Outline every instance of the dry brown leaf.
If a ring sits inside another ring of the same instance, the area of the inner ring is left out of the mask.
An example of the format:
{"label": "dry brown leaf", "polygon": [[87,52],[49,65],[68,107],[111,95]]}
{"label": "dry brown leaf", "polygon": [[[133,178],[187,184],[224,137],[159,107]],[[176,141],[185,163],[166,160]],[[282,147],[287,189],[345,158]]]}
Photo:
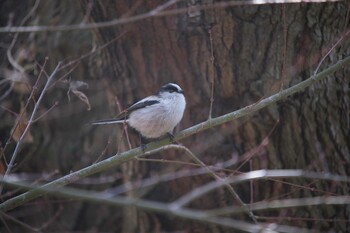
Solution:
{"label": "dry brown leaf", "polygon": [[86,82],[80,81],[70,81],[69,84],[69,89],[73,91],[73,90],[77,90],[83,88],[88,88],[88,84]]}
{"label": "dry brown leaf", "polygon": [[69,102],[70,100],[70,92],[72,92],[82,101],[87,104],[87,110],[90,111],[91,109],[91,105],[90,105],[88,97],[81,91],[77,90],[80,88],[88,88],[88,84],[82,81],[71,81],[69,84],[69,89],[67,93]]}
{"label": "dry brown leaf", "polygon": [[6,170],[6,168],[3,161],[0,161],[0,173],[1,175],[5,174]]}
{"label": "dry brown leaf", "polygon": [[25,73],[14,70],[9,70],[7,69],[3,71],[3,72],[5,79],[9,81],[9,82],[13,82],[13,91],[18,93],[21,94],[28,94],[31,92],[31,88],[29,79],[27,74]]}
{"label": "dry brown leaf", "polygon": [[91,106],[89,102],[88,98],[83,92],[76,90],[72,90],[73,93],[82,101],[87,104],[87,110],[89,111],[91,110]]}
{"label": "dry brown leaf", "polygon": [[[23,104],[21,104],[21,108],[20,113],[24,112],[23,113],[23,115],[21,118],[21,114],[19,114],[12,129],[11,128],[11,133],[13,140],[15,140],[17,142],[19,141],[22,136],[22,135],[28,124],[27,115],[27,114],[23,106]],[[23,140],[23,142],[28,143],[32,143],[34,139],[29,130]]]}

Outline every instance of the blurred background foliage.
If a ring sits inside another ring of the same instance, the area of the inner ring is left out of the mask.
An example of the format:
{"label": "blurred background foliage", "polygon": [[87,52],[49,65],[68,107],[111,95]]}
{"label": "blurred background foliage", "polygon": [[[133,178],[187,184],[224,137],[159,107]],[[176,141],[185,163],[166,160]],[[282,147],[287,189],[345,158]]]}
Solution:
{"label": "blurred background foliage", "polygon": [[[84,167],[129,148],[123,129],[117,126],[92,127],[87,123],[93,120],[113,117],[121,110],[144,96],[152,94],[162,85],[169,82],[176,82],[185,90],[187,108],[179,130],[208,119],[212,82],[214,77],[214,96],[213,117],[241,108],[299,82],[311,76],[322,58],[349,28],[349,4],[345,2],[314,4],[270,4],[258,6],[246,5],[211,7],[216,1],[187,1],[174,3],[169,9],[174,10],[189,7],[185,12],[159,17],[149,17],[135,22],[109,27],[88,30],[54,31],[22,33],[2,33],[0,39],[0,101],[0,132],[2,173],[5,169],[22,130],[14,128],[19,114],[29,117],[41,88],[59,61],[71,64],[60,71],[39,108],[40,119],[33,125],[17,158],[12,174],[26,180],[48,181]],[[350,175],[349,139],[350,103],[348,68],[333,76],[255,114],[190,137],[181,142],[208,165],[241,158],[255,148],[267,137],[270,142],[258,151],[248,163],[237,163],[218,174],[223,177],[258,169],[300,169]],[[69,199],[44,197],[6,213],[29,227],[2,215],[0,232],[23,232],[38,229],[44,232],[233,232],[229,229],[171,217],[163,214],[151,213],[133,208],[118,208]],[[139,1],[135,0],[101,1],[84,0],[78,1],[8,1],[0,2],[0,26],[67,25],[109,21],[149,12],[166,1]],[[234,186],[244,202],[251,202],[289,197],[297,198],[324,194],[345,195],[349,193],[349,186],[335,183],[305,180],[296,180],[286,183],[265,180]],[[273,222],[324,231],[349,232],[349,206],[340,205],[257,212],[261,222]],[[148,177],[194,168],[194,166],[167,162],[151,162],[134,160],[114,169],[88,178],[72,186],[85,189],[104,190],[131,181],[139,182]],[[208,175],[183,178],[158,184],[148,189],[129,192],[124,195],[165,202],[173,201],[194,188],[213,180]],[[218,208],[237,204],[226,190],[222,188],[194,202],[190,207],[202,209]],[[321,66],[321,70],[349,55],[349,41],[347,37],[334,49]],[[151,157],[184,162],[192,161],[179,151],[167,151]],[[24,107],[41,72],[42,76],[38,83],[38,90],[28,106]],[[129,130],[132,147],[139,146],[138,136]],[[20,192],[4,189],[3,201]],[[250,221],[249,217],[243,214],[233,218]],[[28,12],[38,4],[26,21],[22,22]],[[197,6],[206,6],[207,10],[198,10]],[[25,120],[20,125],[25,126]]]}

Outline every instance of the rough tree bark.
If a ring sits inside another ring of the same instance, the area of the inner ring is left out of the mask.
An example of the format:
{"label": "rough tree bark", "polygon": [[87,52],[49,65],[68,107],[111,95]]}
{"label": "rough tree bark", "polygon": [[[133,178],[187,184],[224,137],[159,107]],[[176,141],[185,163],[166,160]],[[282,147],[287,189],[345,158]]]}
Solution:
{"label": "rough tree bark", "polygon": [[[119,87],[123,102],[140,97],[155,90],[161,84],[172,81],[176,82],[185,88],[188,105],[182,128],[207,119],[209,111],[209,102],[211,95],[211,79],[215,77],[213,115],[217,116],[253,103],[284,88],[301,81],[313,74],[322,57],[342,35],[348,26],[346,3],[330,4],[299,4],[227,7],[223,9],[195,10],[174,16],[154,18],[118,27],[96,30],[98,44],[106,43],[125,31],[126,35],[112,45],[111,49],[105,50],[106,55],[102,67],[103,75],[110,77],[108,83]],[[256,147],[265,137],[269,137],[269,143],[248,166],[243,167],[241,171],[265,168],[293,168],[349,174],[349,88],[348,75],[343,71],[313,86],[304,92],[293,96],[240,122],[234,122],[187,140],[184,143],[209,164],[230,158],[232,153],[242,154]],[[97,22],[121,17],[126,14],[139,14],[152,10],[162,2],[141,3],[131,12],[137,1],[119,1],[114,3],[93,5],[91,15],[92,19]],[[274,182],[254,182],[253,200],[257,201],[269,197],[281,195],[289,190],[288,197],[310,196],[316,192]],[[343,206],[326,206],[318,209],[308,208],[280,211],[276,217],[289,216],[308,217],[316,219],[348,219],[348,209]],[[309,222],[294,220],[296,225],[324,230],[333,228],[338,231],[347,231],[348,223],[321,221]],[[184,183],[193,182],[192,178],[185,181],[174,182],[170,188],[164,187],[172,194],[161,198],[170,199],[189,190],[193,187]],[[347,55],[349,43],[348,39],[327,58],[321,68],[333,63]],[[304,185],[312,188],[332,191],[331,184],[326,182],[306,181]],[[196,5],[203,6],[208,2],[185,1],[171,8]],[[249,188],[244,186],[239,191],[245,201],[249,202]],[[215,206],[215,200],[212,196],[198,206],[206,207]],[[345,194],[349,192],[349,187],[345,185],[336,185],[338,190]],[[230,203],[230,197],[226,194],[222,206]],[[269,133],[277,123],[276,128],[271,135]],[[150,197],[159,198],[156,192]],[[203,231],[205,226],[199,226]],[[214,62],[211,55],[213,51]],[[133,171],[139,172],[138,168]]]}
{"label": "rough tree bark", "polygon": [[[214,77],[214,95],[213,116],[218,116],[248,105],[301,81],[312,75],[321,59],[349,27],[348,3],[296,4],[287,4],[252,6],[229,6],[222,8],[211,8],[212,1],[188,1],[178,2],[167,9],[191,8],[186,13],[150,18],[140,21],[92,31],[94,43],[100,46],[122,36],[89,60],[89,74],[83,71],[76,74],[86,74],[85,81],[90,83],[89,95],[92,106],[91,114],[82,113],[71,117],[71,127],[65,127],[70,135],[82,126],[77,122],[101,118],[109,118],[118,112],[118,102],[124,107],[136,100],[152,93],[165,83],[175,82],[184,88],[187,101],[187,109],[180,127],[185,128],[208,119],[211,94],[211,84]],[[215,164],[243,154],[255,148],[268,136],[269,142],[249,162],[239,168],[237,172],[259,169],[300,169],[350,175],[350,154],[349,150],[350,132],[350,92],[348,68],[302,92],[246,118],[223,125],[187,139],[181,142],[208,164]],[[232,232],[227,229],[195,223],[158,214],[144,212],[131,207],[123,210],[83,203],[65,207],[61,218],[68,230],[97,231],[109,230],[127,232],[149,232],[185,230],[189,232]],[[53,155],[62,170],[74,169],[93,162],[110,140],[106,153],[112,154],[119,150],[127,150],[127,142],[119,143],[121,131],[109,128],[82,130],[76,144],[62,140],[52,146],[63,148],[57,152],[67,159],[57,160],[58,155]],[[257,212],[261,222],[275,221],[279,223],[324,231],[350,232],[349,221],[337,221],[349,219],[349,206],[326,206],[295,208],[273,211]],[[280,197],[307,197],[326,193],[349,194],[349,185],[307,180],[287,180],[303,187],[267,180],[234,187],[246,203]],[[100,22],[148,12],[161,5],[163,1],[134,1],[130,0],[106,1],[80,0],[82,11],[89,15],[89,22]],[[143,193],[131,192],[126,195],[167,202],[173,200],[211,179],[207,175],[176,180],[156,187]],[[123,182],[143,178],[159,171],[171,172],[187,166],[181,165],[133,161],[126,164],[118,171],[110,171],[110,175],[120,171]],[[205,209],[222,207],[237,204],[224,188],[195,202],[191,207]],[[325,60],[320,70],[349,55],[349,40],[345,39]],[[69,153],[77,147],[81,148],[90,156],[81,163],[73,165],[79,155],[72,158]],[[177,160],[190,161],[179,152],[168,152],[154,157]],[[55,121],[52,137],[66,135],[58,129],[63,126]],[[138,142],[130,131],[133,146],[137,146]],[[195,6],[208,6],[208,10],[197,10]],[[249,221],[248,215],[234,216]],[[231,172],[222,172],[222,176],[234,174]],[[73,41],[74,46],[79,46],[79,41]],[[70,112],[74,112],[73,107],[68,107]],[[64,145],[69,145],[70,149],[64,149]]]}

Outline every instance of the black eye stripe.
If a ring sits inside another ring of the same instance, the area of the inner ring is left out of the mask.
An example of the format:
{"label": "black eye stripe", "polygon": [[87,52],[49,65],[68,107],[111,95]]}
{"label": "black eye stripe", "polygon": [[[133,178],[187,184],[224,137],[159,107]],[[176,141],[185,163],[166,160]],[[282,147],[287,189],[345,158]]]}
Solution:
{"label": "black eye stripe", "polygon": [[166,85],[162,87],[161,90],[161,91],[166,92],[171,92],[169,93],[175,92],[179,92],[179,89],[176,87],[172,85]]}
{"label": "black eye stripe", "polygon": [[175,92],[179,90],[175,87],[173,86],[171,86],[167,89],[171,92]]}

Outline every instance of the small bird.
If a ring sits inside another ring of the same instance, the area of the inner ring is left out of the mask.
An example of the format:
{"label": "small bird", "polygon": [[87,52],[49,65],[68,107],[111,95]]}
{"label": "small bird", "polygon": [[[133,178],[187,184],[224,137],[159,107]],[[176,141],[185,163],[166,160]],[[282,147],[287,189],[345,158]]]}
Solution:
{"label": "small bird", "polygon": [[184,92],[178,84],[170,83],[161,87],[156,95],[149,96],[137,102],[122,112],[114,119],[91,122],[91,124],[98,125],[121,123],[125,122],[130,126],[140,133],[141,136],[147,139],[153,139],[158,138],[167,134],[172,138],[172,133],[177,124],[181,121],[186,105],[186,101],[184,96]]}

